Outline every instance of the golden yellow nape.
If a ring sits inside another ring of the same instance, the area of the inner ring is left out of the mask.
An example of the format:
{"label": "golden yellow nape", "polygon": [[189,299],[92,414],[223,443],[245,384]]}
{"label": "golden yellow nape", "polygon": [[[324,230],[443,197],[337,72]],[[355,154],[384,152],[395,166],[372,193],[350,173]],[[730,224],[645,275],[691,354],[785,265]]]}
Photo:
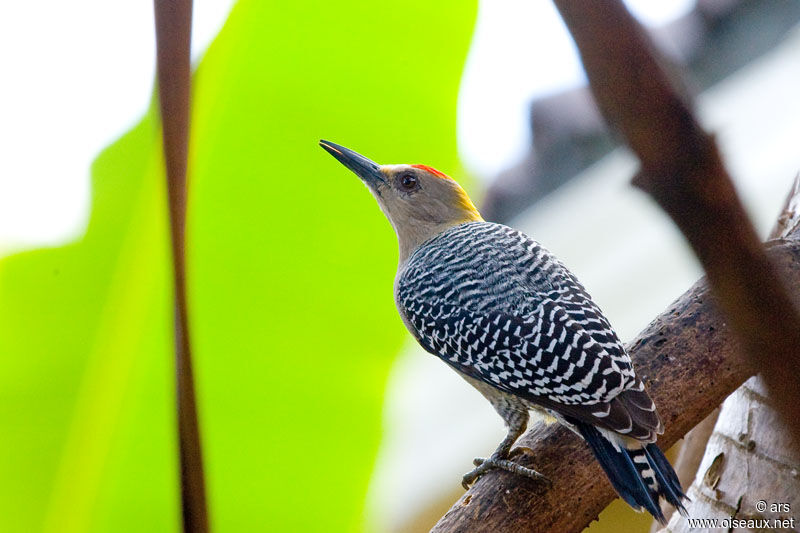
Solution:
{"label": "golden yellow nape", "polygon": [[471,221],[482,221],[484,220],[464,189],[454,180],[444,173],[430,166],[419,164],[415,164],[411,167],[423,170],[433,175],[443,179],[449,180],[456,184],[459,195],[459,200],[458,207],[464,211],[467,215],[464,220],[464,222]]}

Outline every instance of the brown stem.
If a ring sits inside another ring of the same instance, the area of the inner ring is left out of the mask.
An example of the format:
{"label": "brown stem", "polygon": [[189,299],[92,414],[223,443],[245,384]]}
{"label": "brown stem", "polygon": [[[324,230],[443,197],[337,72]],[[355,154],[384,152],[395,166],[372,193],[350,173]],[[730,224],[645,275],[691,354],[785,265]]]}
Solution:
{"label": "brown stem", "polygon": [[157,69],[170,220],[175,299],[175,335],[177,406],[183,527],[185,532],[204,533],[209,530],[199,428],[197,415],[188,324],[185,272],[186,173],[187,165],[190,99],[190,53],[192,0],[155,0],[155,16],[157,51]]}

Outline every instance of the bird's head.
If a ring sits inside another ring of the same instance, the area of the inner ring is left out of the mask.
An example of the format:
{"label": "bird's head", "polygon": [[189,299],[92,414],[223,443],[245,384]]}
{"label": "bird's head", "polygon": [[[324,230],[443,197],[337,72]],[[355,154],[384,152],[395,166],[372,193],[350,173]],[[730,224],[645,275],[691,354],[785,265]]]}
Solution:
{"label": "bird's head", "polygon": [[455,181],[439,171],[424,165],[380,165],[345,147],[323,140],[319,144],[340,162],[356,174],[367,186],[396,231],[400,247],[400,259],[401,265],[419,245],[450,227],[466,222],[484,220],[462,187]]}

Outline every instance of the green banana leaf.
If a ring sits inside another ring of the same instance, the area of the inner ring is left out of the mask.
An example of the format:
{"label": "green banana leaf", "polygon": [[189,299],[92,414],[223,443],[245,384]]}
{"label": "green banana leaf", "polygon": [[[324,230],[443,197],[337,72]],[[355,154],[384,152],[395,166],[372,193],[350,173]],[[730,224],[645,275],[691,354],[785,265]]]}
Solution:
{"label": "green banana leaf", "polygon": [[[388,370],[406,335],[392,304],[392,281],[397,255],[393,231],[360,181],[316,145],[319,138],[334,140],[383,163],[420,162],[460,175],[455,142],[456,95],[476,11],[475,2],[287,2],[240,1],[196,70],[193,102],[188,225],[189,305],[212,526],[215,531],[357,531],[364,528],[364,498],[381,434],[382,399]],[[172,312],[166,208],[158,123],[153,106],[139,124],[103,152],[93,166],[93,204],[88,231],[78,242],[19,254],[0,260],[0,532],[175,531],[180,527],[174,404]]]}

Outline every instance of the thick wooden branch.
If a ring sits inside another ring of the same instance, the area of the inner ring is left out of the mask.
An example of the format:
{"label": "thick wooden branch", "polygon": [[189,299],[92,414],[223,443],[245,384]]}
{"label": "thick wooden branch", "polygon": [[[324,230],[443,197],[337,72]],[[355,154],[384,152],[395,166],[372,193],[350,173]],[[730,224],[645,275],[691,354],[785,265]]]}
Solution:
{"label": "thick wooden branch", "polygon": [[[616,496],[601,468],[586,445],[567,429],[558,425],[539,424],[531,429],[518,444],[531,450],[517,459],[523,464],[536,469],[553,481],[552,487],[545,488],[526,478],[495,470],[482,477],[450,510],[432,530],[437,533],[466,532],[491,532],[582,531]],[[665,423],[666,431],[657,442],[666,450],[703,419],[752,374],[751,367],[740,351],[726,322],[717,311],[705,280],[701,280],[675,302],[627,346],[638,374],[643,377]],[[800,293],[800,243],[793,241],[773,241],[768,254],[784,276],[793,292]]]}
{"label": "thick wooden branch", "polygon": [[634,183],[652,196],[682,231],[705,269],[713,293],[752,364],[762,375],[795,435],[795,442],[800,444],[800,425],[795,423],[800,417],[800,313],[763,249],[762,245],[740,202],[712,137],[701,128],[679,86],[669,73],[643,30],[619,0],[554,0],[577,44],[598,105],[606,117],[622,134],[641,162],[641,170]]}

